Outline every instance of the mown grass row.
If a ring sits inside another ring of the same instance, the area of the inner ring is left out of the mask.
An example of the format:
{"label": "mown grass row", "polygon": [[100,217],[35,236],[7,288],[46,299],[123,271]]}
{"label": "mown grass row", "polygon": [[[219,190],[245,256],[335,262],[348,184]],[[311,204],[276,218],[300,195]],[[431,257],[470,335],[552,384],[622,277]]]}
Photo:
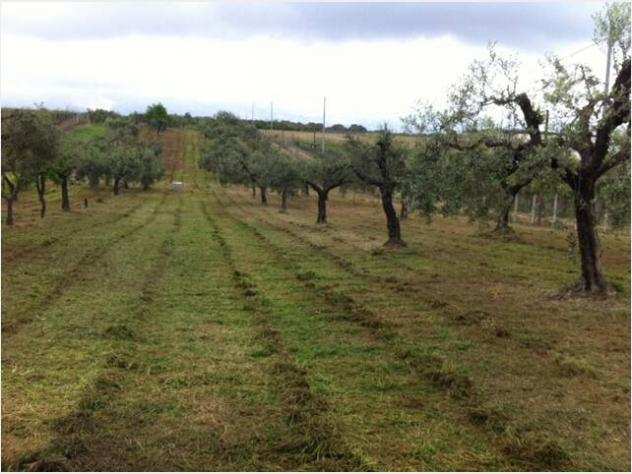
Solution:
{"label": "mown grass row", "polygon": [[[129,235],[117,245],[109,248],[99,259],[105,271],[89,278],[71,282],[65,290],[64,295],[42,308],[40,317],[9,338],[3,337],[3,367],[8,369],[3,380],[3,465],[24,468],[33,463],[35,468],[66,466],[70,459],[80,456],[84,446],[89,446],[89,431],[82,445],[77,441],[83,437],[81,432],[70,433],[84,421],[90,425],[90,419],[83,414],[76,417],[77,424],[71,425],[62,421],[84,409],[100,410],[102,406],[100,399],[93,404],[89,403],[95,389],[103,390],[102,397],[113,396],[118,377],[108,363],[117,360],[114,356],[130,335],[118,327],[118,322],[125,319],[128,314],[139,311],[143,304],[140,299],[145,279],[153,264],[153,256],[159,256],[159,245],[155,236],[156,228],[164,228],[162,214],[146,205],[135,220],[150,224]],[[61,260],[58,264],[63,273],[65,263]],[[106,235],[103,240],[107,242],[112,235]],[[132,221],[127,228],[136,228]],[[70,272],[74,262],[69,262]]]}
{"label": "mown grass row", "polygon": [[[520,465],[527,468],[546,468],[563,466],[573,461],[568,451],[559,444],[557,434],[550,432],[546,426],[530,426],[529,416],[520,415],[515,419],[516,410],[486,401],[487,394],[481,397],[471,379],[465,375],[464,367],[459,368],[460,363],[424,354],[413,356],[409,363],[431,380],[461,398],[469,420],[474,424],[484,427],[492,437],[496,438],[503,451]],[[465,331],[456,331],[467,336],[472,336],[469,326],[482,324],[490,316],[485,313],[476,311],[456,312],[436,299],[432,299],[429,303],[433,312],[440,311],[445,319],[444,326],[466,326]],[[402,283],[395,277],[391,278],[376,277],[376,283],[382,283],[382,288],[386,290],[392,282],[393,297],[416,300],[425,298],[414,289],[401,293]],[[499,348],[507,344],[501,340],[512,336],[501,326],[488,327],[491,336],[479,342],[486,347]],[[344,264],[340,264],[340,259],[328,257],[337,267],[353,276],[362,278],[373,277],[366,269],[354,269],[350,262],[343,260]],[[292,240],[307,245],[318,253],[328,253],[323,248],[299,237]],[[552,372],[560,369],[558,359],[546,361]],[[358,307],[357,302],[345,295],[343,298],[349,309]],[[273,248],[279,241],[276,235],[273,240],[267,239],[265,248]],[[277,259],[287,258],[287,247],[277,250]],[[288,234],[284,229],[279,229],[276,225],[265,222],[260,225]],[[526,357],[533,357],[533,348],[526,345],[523,349]],[[402,357],[410,357],[408,349],[398,354]],[[290,266],[296,269],[302,267],[291,261]],[[364,307],[361,311],[365,318],[368,311]],[[251,228],[252,232],[260,234],[256,228]],[[375,324],[375,318],[370,318],[371,324]],[[493,339],[499,338],[500,346]],[[265,238],[259,234],[260,240]]]}
{"label": "mown grass row", "polygon": [[[25,260],[40,256],[42,253],[46,253],[46,257],[50,257],[51,247],[67,239],[69,235],[73,238],[84,233],[94,231],[95,228],[104,227],[115,225],[122,220],[128,218],[144,204],[144,200],[139,200],[128,207],[126,202],[117,204],[122,208],[122,212],[117,213],[113,216],[109,213],[105,213],[102,220],[100,214],[92,215],[89,223],[81,219],[76,219],[77,216],[72,216],[73,220],[70,227],[65,221],[63,225],[54,225],[45,229],[45,232],[41,233],[35,232],[31,229],[29,233],[33,233],[37,236],[31,236],[33,243],[18,250],[12,250],[7,254],[3,252],[3,262],[9,264],[19,260],[20,266]],[[11,246],[9,243],[2,242],[9,250]],[[59,229],[59,233],[54,232]]]}
{"label": "mown grass row", "polygon": [[[87,388],[77,405],[76,410],[50,422],[57,435],[47,447],[34,453],[28,454],[22,458],[20,468],[28,467],[29,470],[81,470],[89,468],[93,458],[104,451],[111,453],[117,450],[124,450],[123,440],[108,432],[112,417],[116,416],[111,407],[116,399],[120,396],[130,372],[147,370],[138,354],[144,341],[143,326],[151,323],[149,319],[155,308],[156,295],[160,288],[168,261],[173,249],[175,236],[181,229],[181,200],[173,215],[173,222],[161,243],[157,254],[143,278],[137,301],[129,311],[125,311],[117,321],[106,328],[102,335],[112,341],[112,351],[103,359],[103,370]],[[165,195],[154,210],[166,207]],[[151,218],[143,228],[152,224],[156,217],[156,212],[152,212]]]}
{"label": "mown grass row", "polygon": [[[260,252],[271,255],[265,259],[271,259],[273,267],[283,269],[279,272],[266,266],[266,282],[265,289],[272,299],[278,290],[274,286],[283,285],[297,294],[298,302],[284,292],[284,303],[289,307],[278,310],[299,313],[289,319],[283,318],[279,323],[279,330],[295,341],[298,326],[315,326],[311,331],[316,331],[311,337],[315,341],[301,340],[300,344],[292,346],[300,353],[312,350],[321,351],[318,346],[323,343],[330,345],[331,341],[325,342],[331,331],[343,339],[352,334],[355,339],[359,327],[363,342],[352,353],[354,357],[362,356],[356,363],[360,363],[362,376],[370,376],[375,362],[368,362],[365,357],[369,354],[379,359],[378,364],[390,364],[392,372],[385,373],[383,368],[379,369],[380,377],[385,379],[375,388],[366,388],[368,397],[376,397],[376,389],[380,394],[376,401],[375,410],[388,409],[383,405],[384,389],[388,391],[388,397],[394,399],[399,406],[403,403],[414,407],[414,402],[409,401],[410,389],[404,388],[413,382],[408,373],[410,366],[394,353],[393,348],[399,342],[393,339],[393,333],[390,327],[365,308],[350,299],[342,293],[331,291],[316,282],[317,274],[313,272],[302,272],[297,270],[301,266],[283,256],[288,250],[281,251],[247,226],[238,221],[229,224],[231,216],[224,216],[224,228],[235,229],[239,231],[231,241],[247,246],[251,253],[261,256]],[[438,427],[434,439],[420,443],[429,451],[421,450],[420,446],[414,449],[414,428],[418,422],[411,419],[422,417],[428,423],[437,423],[429,413],[404,410],[406,417],[411,417],[410,425],[407,429],[413,430],[402,440],[390,439],[386,442],[395,446],[390,456],[382,451],[379,457],[372,458],[373,462],[384,463],[392,462],[397,466],[407,466],[407,469],[433,466],[435,453],[431,445],[440,441],[446,435],[444,427]],[[439,456],[453,457],[448,462],[455,466],[459,466],[461,450],[467,449],[462,444],[469,444],[472,451],[485,453],[485,443],[479,435],[470,434]],[[471,463],[482,466],[501,465],[508,466],[498,458],[499,453],[492,454],[486,453]],[[439,393],[430,389],[423,382],[418,389],[412,389],[413,393],[420,389],[431,404],[444,404]],[[374,436],[369,430],[366,439],[359,440],[362,447],[375,455],[375,447],[367,448],[370,438]],[[340,355],[347,356],[347,350],[357,346],[358,342],[346,341],[340,350]],[[402,459],[402,450],[411,450],[417,453],[407,458]],[[322,361],[316,359],[309,362],[330,367],[331,361]],[[367,428],[380,420],[380,415],[366,421]],[[300,311],[309,311],[305,306],[315,308],[316,313],[313,317]],[[341,392],[354,393],[355,389],[349,386]],[[284,275],[288,274],[293,276],[294,281],[290,284]],[[260,242],[255,247],[248,234]],[[467,421],[459,415],[457,423],[462,423]],[[320,377],[330,377],[334,374],[321,374]],[[346,375],[354,380],[359,375]],[[334,368],[333,372],[342,372],[341,368]],[[359,379],[352,383],[366,384]],[[447,413],[443,413],[444,418],[452,417]],[[344,405],[337,410],[348,410]],[[393,413],[397,413],[399,409],[393,407]],[[219,208],[224,209],[224,205],[220,204]]]}
{"label": "mown grass row", "polygon": [[75,264],[65,269],[62,274],[55,278],[42,296],[31,304],[23,307],[16,311],[8,317],[5,311],[2,323],[2,332],[12,334],[16,332],[23,326],[31,322],[38,317],[39,313],[52,303],[63,296],[69,287],[83,280],[85,276],[93,272],[93,266],[112,248],[153,223],[166,198],[166,194],[163,194],[162,199],[156,204],[148,218],[140,223],[109,236],[105,241],[89,249],[77,260]]}
{"label": "mown grass row", "polygon": [[257,338],[264,348],[256,355],[260,357],[275,357],[272,368],[277,390],[279,390],[288,423],[292,426],[293,435],[276,448],[288,456],[297,456],[296,470],[309,465],[318,465],[322,468],[344,470],[358,470],[362,468],[362,462],[345,449],[343,440],[336,436],[335,431],[325,414],[328,409],[326,401],[312,391],[306,377],[305,370],[298,366],[286,349],[279,331],[274,328],[271,321],[274,317],[270,303],[253,282],[248,273],[238,269],[230,248],[204,202],[201,202],[201,208],[206,220],[211,228],[211,235],[221,248],[223,256],[232,273],[235,288],[241,292],[246,302],[245,308],[250,312],[257,330]]}

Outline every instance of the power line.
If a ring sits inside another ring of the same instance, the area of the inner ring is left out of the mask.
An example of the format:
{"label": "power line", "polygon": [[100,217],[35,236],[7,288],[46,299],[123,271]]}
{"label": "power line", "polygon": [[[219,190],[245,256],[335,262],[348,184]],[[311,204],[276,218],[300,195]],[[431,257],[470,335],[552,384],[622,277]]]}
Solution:
{"label": "power line", "polygon": [[593,47],[598,46],[598,43],[593,43],[581,48],[580,49],[561,58],[559,59],[564,60],[570,58],[576,55]]}

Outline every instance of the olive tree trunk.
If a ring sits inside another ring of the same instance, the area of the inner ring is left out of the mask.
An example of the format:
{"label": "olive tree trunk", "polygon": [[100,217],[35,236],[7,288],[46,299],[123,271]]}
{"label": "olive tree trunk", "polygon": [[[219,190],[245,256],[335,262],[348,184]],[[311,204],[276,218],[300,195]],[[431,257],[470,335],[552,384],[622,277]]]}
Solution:
{"label": "olive tree trunk", "polygon": [[513,199],[508,198],[503,205],[499,213],[496,225],[495,231],[502,234],[506,234],[511,232],[512,230],[510,223],[510,218],[511,210],[513,206]]}
{"label": "olive tree trunk", "polygon": [[68,176],[61,176],[61,207],[63,211],[68,212],[70,211],[70,205],[68,187]]}
{"label": "olive tree trunk", "polygon": [[281,193],[281,203],[280,207],[279,212],[283,213],[287,213],[288,206],[287,205],[288,196],[288,192],[286,188],[283,188],[282,192]]}
{"label": "olive tree trunk", "polygon": [[267,206],[268,202],[267,197],[267,188],[263,186],[260,186],[260,191],[261,205],[266,206]]}
{"label": "olive tree trunk", "polygon": [[6,199],[7,203],[7,212],[6,219],[5,221],[6,225],[11,226],[14,224],[14,216],[13,205],[15,201],[15,197],[11,196]]}
{"label": "olive tree trunk", "polygon": [[405,246],[406,244],[401,237],[401,233],[400,222],[393,204],[393,191],[385,186],[381,186],[380,190],[382,206],[387,220],[388,241],[383,245],[388,246]]}
{"label": "olive tree trunk", "polygon": [[596,231],[596,224],[594,204],[594,199],[595,195],[594,184],[588,180],[578,182],[578,187],[575,198],[575,210],[578,240],[581,262],[581,279],[580,283],[582,291],[591,292],[602,292],[607,289],[607,285],[601,269],[599,240]]}
{"label": "olive tree trunk", "polygon": [[18,193],[19,188],[17,183],[15,184],[10,181],[4,174],[2,180],[5,187],[9,189],[9,193],[3,196],[7,202],[7,206],[6,225],[11,226],[14,224],[14,213],[13,206],[17,199]]}
{"label": "olive tree trunk", "polygon": [[46,213],[45,187],[46,187],[46,177],[43,175],[39,175],[36,179],[36,186],[38,197],[40,204],[40,218],[44,218]]}
{"label": "olive tree trunk", "polygon": [[120,183],[121,179],[119,178],[114,178],[113,190],[113,194],[115,195],[119,195],[120,191]]}
{"label": "olive tree trunk", "polygon": [[508,188],[504,190],[504,200],[501,206],[496,223],[495,232],[501,234],[509,234],[513,232],[510,222],[511,222],[511,213],[515,203],[520,190],[528,184],[528,182]]}
{"label": "olive tree trunk", "polygon": [[327,224],[327,209],[328,191],[323,190],[321,191],[317,191],[318,201],[318,212],[316,224]]}

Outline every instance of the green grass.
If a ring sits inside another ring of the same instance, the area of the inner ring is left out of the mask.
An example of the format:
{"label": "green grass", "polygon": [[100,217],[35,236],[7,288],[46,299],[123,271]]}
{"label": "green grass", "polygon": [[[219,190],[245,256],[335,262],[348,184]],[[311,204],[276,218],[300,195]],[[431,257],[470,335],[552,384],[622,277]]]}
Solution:
{"label": "green grass", "polygon": [[[3,230],[3,364],[2,464],[4,469],[144,470],[628,470],[630,402],[629,236],[605,236],[603,257],[606,273],[624,290],[608,300],[559,300],[550,296],[577,277],[577,264],[567,257],[561,232],[519,225],[520,242],[503,242],[482,238],[476,228],[458,219],[439,219],[430,225],[415,216],[404,222],[403,232],[410,246],[400,251],[381,251],[385,230],[379,203],[366,195],[331,196],[329,225],[316,227],[313,197],[294,198],[288,214],[277,213],[275,195],[269,208],[261,208],[245,189],[219,187],[211,177],[196,168],[202,140],[195,132],[172,130],[163,137],[172,179],[184,180],[186,192],[175,195],[164,182],[148,193],[133,190],[115,198],[102,191],[103,202],[66,214],[55,208],[41,221],[27,192],[17,206],[22,225]],[[89,192],[78,186],[73,196]]]}
{"label": "green grass", "polygon": [[107,126],[104,124],[85,124],[72,129],[69,133],[72,137],[84,141],[90,141],[106,137],[107,131]]}

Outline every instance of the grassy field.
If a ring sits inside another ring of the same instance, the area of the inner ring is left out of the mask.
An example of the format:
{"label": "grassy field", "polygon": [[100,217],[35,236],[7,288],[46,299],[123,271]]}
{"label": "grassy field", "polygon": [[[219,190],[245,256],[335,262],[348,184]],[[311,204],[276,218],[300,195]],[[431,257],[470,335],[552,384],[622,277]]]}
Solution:
{"label": "grassy field", "polygon": [[[262,130],[263,133],[283,143],[289,143],[294,140],[310,143],[314,142],[314,133],[306,131],[271,130]],[[342,133],[327,132],[324,136],[326,143],[343,144],[346,139],[346,134]],[[395,140],[400,144],[413,147],[419,138],[411,135],[395,134]],[[354,136],[362,140],[372,141],[377,135],[374,131],[360,134],[354,134]],[[319,146],[323,137],[323,133],[316,132],[316,142]]]}
{"label": "grassy field", "polygon": [[[170,130],[163,137],[170,178],[185,181],[185,193],[171,193],[163,182],[147,193],[131,190],[118,197],[73,186],[73,213],[57,211],[56,191],[51,192],[50,216],[40,222],[35,197],[26,192],[17,205],[17,226],[2,231],[2,469],[131,470],[630,470],[630,235],[605,235],[603,261],[608,278],[621,290],[608,301],[555,298],[558,289],[578,278],[578,265],[568,255],[564,233],[520,224],[517,243],[483,239],[475,226],[459,219],[438,219],[431,223],[414,216],[403,222],[403,233],[410,246],[401,251],[382,251],[386,227],[379,202],[366,195],[331,196],[328,226],[317,227],[314,196],[296,196],[287,215],[277,212],[278,196],[265,209],[252,199],[247,189],[219,186],[210,175],[196,169],[201,138],[193,131]],[[77,201],[85,195],[91,202],[86,210]]]}

